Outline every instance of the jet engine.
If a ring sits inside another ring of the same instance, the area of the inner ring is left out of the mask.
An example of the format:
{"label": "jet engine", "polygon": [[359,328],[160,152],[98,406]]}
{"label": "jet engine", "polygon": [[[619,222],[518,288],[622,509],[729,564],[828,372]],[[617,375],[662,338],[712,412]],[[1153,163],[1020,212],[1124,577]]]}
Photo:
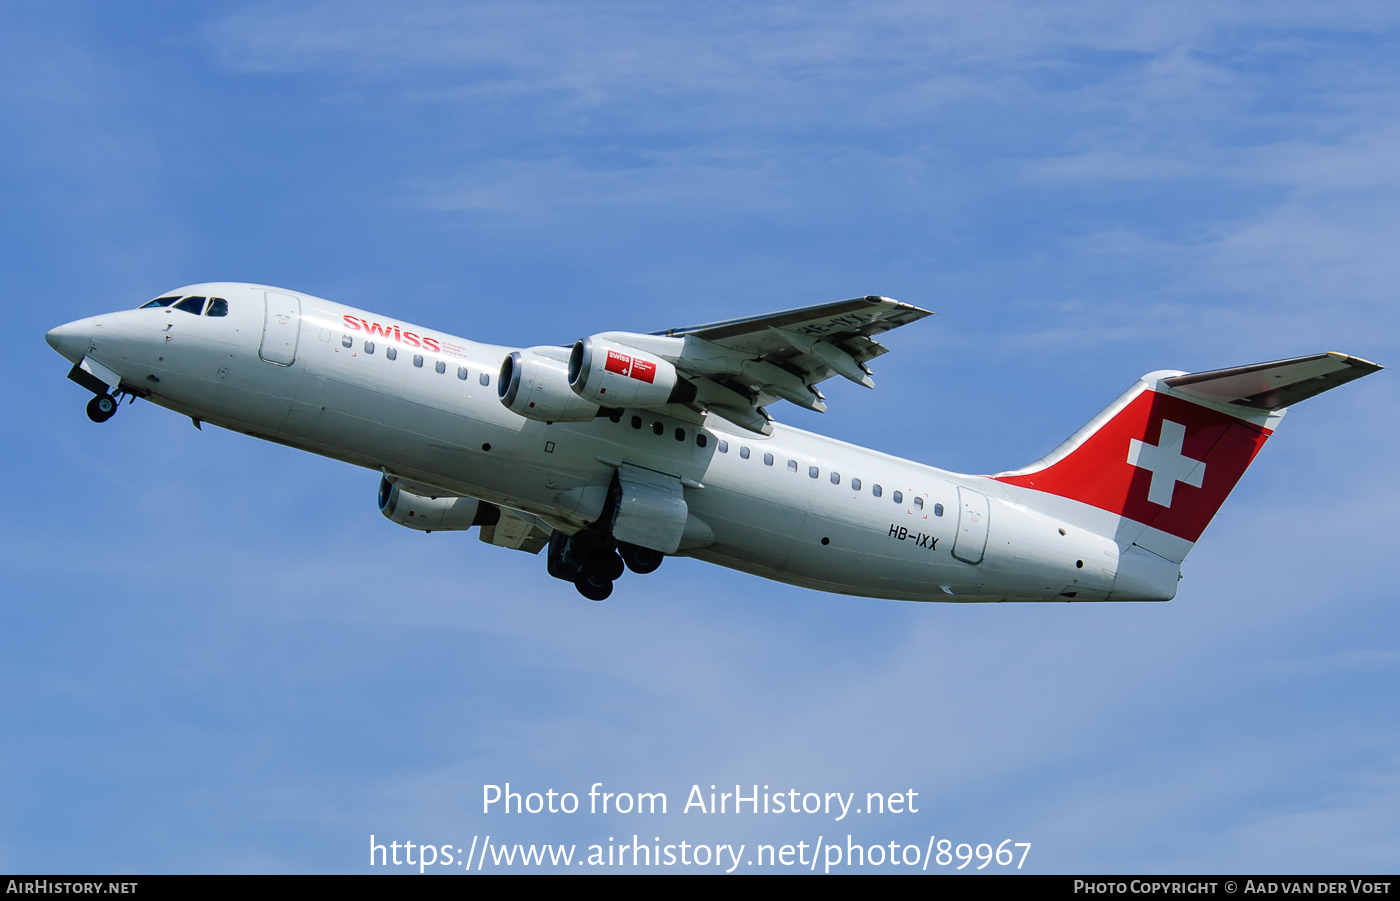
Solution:
{"label": "jet engine", "polygon": [[548,422],[572,422],[589,421],[597,416],[599,404],[590,402],[569,389],[568,370],[564,363],[528,349],[511,353],[503,362],[498,381],[498,393],[503,404],[513,412],[533,420]]}
{"label": "jet engine", "polygon": [[404,490],[382,477],[378,494],[379,508],[385,517],[402,526],[426,532],[438,531],[465,530],[475,525],[495,525],[500,519],[500,507],[471,497],[423,497]]}
{"label": "jet engine", "polygon": [[654,407],[672,403],[689,403],[697,397],[697,387],[678,373],[674,365],[661,357],[598,337],[588,337],[576,342],[571,352],[568,367],[568,383],[575,393],[583,399],[603,406],[618,407],[632,406]]}

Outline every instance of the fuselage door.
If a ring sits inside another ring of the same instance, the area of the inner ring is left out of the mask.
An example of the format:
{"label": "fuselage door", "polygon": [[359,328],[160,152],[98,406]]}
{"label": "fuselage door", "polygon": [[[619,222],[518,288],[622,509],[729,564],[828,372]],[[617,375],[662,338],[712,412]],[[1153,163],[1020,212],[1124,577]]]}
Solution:
{"label": "fuselage door", "polygon": [[290,366],[295,358],[299,336],[300,320],[300,297],[268,290],[265,294],[265,316],[262,341],[259,351],[260,358],[267,362],[284,366]]}
{"label": "fuselage door", "polygon": [[951,554],[957,559],[970,564],[979,564],[983,559],[988,538],[989,520],[989,501],[985,495],[967,488],[959,486],[959,518],[957,532]]}

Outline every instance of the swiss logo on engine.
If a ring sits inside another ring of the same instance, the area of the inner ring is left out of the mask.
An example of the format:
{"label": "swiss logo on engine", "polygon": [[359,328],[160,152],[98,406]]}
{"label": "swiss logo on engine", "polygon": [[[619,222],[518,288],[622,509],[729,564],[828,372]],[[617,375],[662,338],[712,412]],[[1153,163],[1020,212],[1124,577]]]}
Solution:
{"label": "swiss logo on engine", "polygon": [[605,371],[618,373],[625,376],[630,375],[631,368],[633,362],[631,357],[608,349],[605,364]]}
{"label": "swiss logo on engine", "polygon": [[654,383],[657,366],[654,363],[610,350],[608,349],[605,364],[605,370],[648,383]]}

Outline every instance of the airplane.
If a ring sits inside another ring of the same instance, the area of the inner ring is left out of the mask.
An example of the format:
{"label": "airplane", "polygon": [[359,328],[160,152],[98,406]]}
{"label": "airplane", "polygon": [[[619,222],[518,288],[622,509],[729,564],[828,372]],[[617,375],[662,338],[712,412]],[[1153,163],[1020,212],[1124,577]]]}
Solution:
{"label": "airplane", "polygon": [[870,361],[888,351],[876,338],[932,314],[915,306],[873,295],[794,310],[649,333],[603,331],[566,346],[506,347],[476,342],[288,289],[221,281],[181,287],[131,309],[76,320],[48,331],[46,342],[73,364],[68,378],[92,393],[87,416],[102,423],[138,397],[204,422],[378,471],[378,508],[391,522],[423,532],[478,530],[481,542],[546,556],[547,571],[593,601],[606,599],[624,572],[653,573],[668,556],[687,556],[789,584],[848,595],[911,601],[1000,602],[1170,601],[1176,594],[1184,558],[1292,404],[1383,368],[1353,356],[1333,352],[1206,372],[1151,371],[1045,457],[1017,470],[977,476],[947,471],[777,423],[766,409],[780,400],[824,412],[820,382],[837,375],[871,389]]}

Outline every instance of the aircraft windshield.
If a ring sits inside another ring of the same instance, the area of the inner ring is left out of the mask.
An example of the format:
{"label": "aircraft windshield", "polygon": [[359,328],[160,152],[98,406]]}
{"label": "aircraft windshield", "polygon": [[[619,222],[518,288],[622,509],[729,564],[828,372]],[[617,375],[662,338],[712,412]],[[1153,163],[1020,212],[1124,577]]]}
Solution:
{"label": "aircraft windshield", "polygon": [[198,316],[202,311],[206,298],[202,296],[190,296],[174,305],[174,309],[178,309],[192,314]]}
{"label": "aircraft windshield", "polygon": [[181,298],[178,296],[170,296],[158,298],[141,305],[138,309],[158,307],[167,307]]}

